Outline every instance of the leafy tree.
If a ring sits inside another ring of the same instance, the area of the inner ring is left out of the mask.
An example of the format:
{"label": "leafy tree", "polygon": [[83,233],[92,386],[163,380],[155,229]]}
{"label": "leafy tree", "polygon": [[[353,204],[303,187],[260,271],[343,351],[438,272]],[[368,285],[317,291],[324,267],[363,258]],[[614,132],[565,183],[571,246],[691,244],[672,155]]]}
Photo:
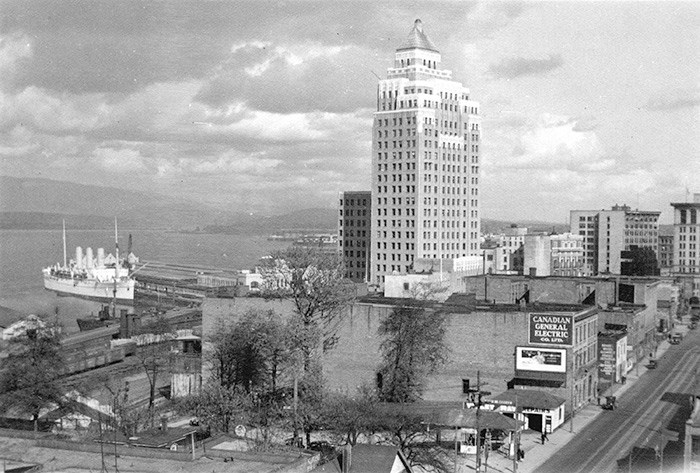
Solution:
{"label": "leafy tree", "polygon": [[175,406],[181,412],[185,412],[195,416],[213,431],[226,433],[230,432],[232,427],[240,423],[246,423],[249,418],[247,413],[251,412],[254,406],[250,394],[237,387],[226,387],[214,382],[204,386],[200,393],[186,397],[175,402]]}
{"label": "leafy tree", "polygon": [[44,322],[39,319],[33,324],[29,324],[25,333],[11,340],[8,349],[10,355],[4,360],[0,369],[0,405],[7,409],[14,408],[31,415],[34,421],[35,430],[38,430],[38,420],[41,410],[53,405],[61,405],[63,398],[63,392],[60,382],[60,377],[65,370],[65,365],[60,348],[60,329],[58,325]]}
{"label": "leafy tree", "polygon": [[622,275],[635,276],[650,276],[659,275],[660,273],[657,257],[655,251],[651,248],[647,247],[631,246],[629,250],[623,252],[622,257],[627,261],[623,261],[621,265],[621,271]]}
{"label": "leafy tree", "polygon": [[384,338],[380,345],[383,360],[379,370],[381,379],[380,398],[388,402],[412,402],[420,399],[427,376],[433,373],[447,361],[448,350],[445,341],[445,319],[443,314],[427,308],[425,303],[417,301],[412,305],[405,305],[397,307],[385,318],[380,323],[378,331],[380,336]]}
{"label": "leafy tree", "polygon": [[214,380],[227,389],[236,386],[247,391],[265,392],[277,390],[280,376],[283,370],[293,362],[293,356],[297,346],[295,325],[292,320],[285,321],[281,316],[273,311],[263,311],[250,310],[235,325],[228,325],[220,321],[212,338],[213,350],[208,361],[212,364]]}
{"label": "leafy tree", "polygon": [[342,442],[351,445],[356,445],[361,435],[368,436],[383,428],[379,399],[376,390],[362,385],[353,396],[340,393],[328,393],[323,400],[323,418],[324,428],[342,438]]}

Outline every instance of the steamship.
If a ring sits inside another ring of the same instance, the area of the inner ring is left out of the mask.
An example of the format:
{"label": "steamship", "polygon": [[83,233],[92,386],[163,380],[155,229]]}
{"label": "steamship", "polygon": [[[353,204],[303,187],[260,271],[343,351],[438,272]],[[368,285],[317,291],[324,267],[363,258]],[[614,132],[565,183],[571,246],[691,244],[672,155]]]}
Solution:
{"label": "steamship", "polygon": [[75,258],[67,262],[65,230],[65,221],[63,225],[63,266],[58,263],[43,269],[44,288],[53,291],[60,295],[74,296],[86,299],[102,301],[114,301],[120,303],[133,303],[135,282],[130,269],[133,263],[137,261],[133,254],[129,254],[127,259],[120,260],[118,242],[116,236],[117,232],[115,220],[115,255],[110,254],[106,255],[103,248],[98,248],[96,258],[91,247],[87,247],[84,255],[81,247],[76,247]]}

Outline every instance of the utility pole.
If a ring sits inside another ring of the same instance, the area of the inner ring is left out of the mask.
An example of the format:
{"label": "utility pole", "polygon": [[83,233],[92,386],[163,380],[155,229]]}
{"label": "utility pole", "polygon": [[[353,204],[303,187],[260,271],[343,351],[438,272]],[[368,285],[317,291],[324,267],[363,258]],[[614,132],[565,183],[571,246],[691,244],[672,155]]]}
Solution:
{"label": "utility pole", "polygon": [[293,392],[293,399],[294,429],[293,442],[295,442],[295,448],[296,444],[298,435],[297,408],[298,410],[298,375],[295,367],[294,379]]}
{"label": "utility pole", "polygon": [[480,377],[480,372],[478,369],[477,374],[477,388],[476,411],[476,437],[475,444],[476,448],[475,469],[476,472],[479,473],[480,469],[481,458],[480,443],[480,430],[479,419],[481,400]]}
{"label": "utility pole", "polygon": [[515,401],[515,406],[514,419],[516,423],[515,428],[513,435],[513,443],[514,447],[513,456],[513,473],[517,473],[517,463],[519,459],[519,428],[518,409],[518,405],[517,394],[516,392]]}
{"label": "utility pole", "polygon": [[574,422],[575,400],[575,383],[574,374],[572,370],[571,394],[571,407],[570,428],[570,432],[573,433],[574,431]]}

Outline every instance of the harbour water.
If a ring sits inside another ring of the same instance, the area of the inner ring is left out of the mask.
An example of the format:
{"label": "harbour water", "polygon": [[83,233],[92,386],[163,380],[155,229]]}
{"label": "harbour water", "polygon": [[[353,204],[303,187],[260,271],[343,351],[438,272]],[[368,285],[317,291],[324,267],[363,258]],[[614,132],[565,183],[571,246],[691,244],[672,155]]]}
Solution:
{"label": "harbour water", "polygon": [[[58,315],[64,324],[70,324],[66,328],[72,331],[75,317],[85,317],[98,312],[102,304],[71,297],[61,297],[43,288],[42,268],[63,261],[63,247],[61,229],[51,230],[0,230],[0,306],[24,313],[32,313],[42,315]],[[126,255],[129,232],[133,235],[133,251],[141,260],[225,269],[252,269],[262,257],[278,249],[287,248],[289,242],[267,240],[267,235],[236,235],[185,233],[169,233],[160,231],[119,229],[120,255]],[[74,255],[76,246],[97,248],[103,247],[106,253],[114,253],[114,234],[108,230],[74,230],[67,229],[67,245],[68,260]],[[12,315],[0,315],[0,326],[5,326],[12,322]]]}

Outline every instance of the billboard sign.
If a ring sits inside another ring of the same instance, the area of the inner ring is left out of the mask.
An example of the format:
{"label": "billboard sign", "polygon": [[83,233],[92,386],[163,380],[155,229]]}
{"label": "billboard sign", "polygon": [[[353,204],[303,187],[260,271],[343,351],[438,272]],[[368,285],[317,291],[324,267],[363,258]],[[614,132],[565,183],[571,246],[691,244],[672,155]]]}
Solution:
{"label": "billboard sign", "polygon": [[547,345],[572,346],[573,342],[574,315],[568,314],[538,313],[529,313],[529,344]]}
{"label": "billboard sign", "polygon": [[600,337],[598,342],[599,352],[599,378],[609,381],[612,381],[616,370],[616,345],[615,340]]}
{"label": "billboard sign", "polygon": [[566,373],[566,349],[557,349],[530,347],[516,347],[516,370],[555,373]]}

